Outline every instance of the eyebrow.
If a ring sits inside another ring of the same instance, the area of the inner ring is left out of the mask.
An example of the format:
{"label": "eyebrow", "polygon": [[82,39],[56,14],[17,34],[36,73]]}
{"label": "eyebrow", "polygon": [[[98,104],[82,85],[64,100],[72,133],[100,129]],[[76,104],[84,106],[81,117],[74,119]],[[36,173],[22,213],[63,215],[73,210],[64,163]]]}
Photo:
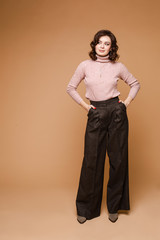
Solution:
{"label": "eyebrow", "polygon": [[[106,41],[104,42],[106,43],[110,43],[112,42]],[[100,40],[99,40],[99,41],[103,42]]]}

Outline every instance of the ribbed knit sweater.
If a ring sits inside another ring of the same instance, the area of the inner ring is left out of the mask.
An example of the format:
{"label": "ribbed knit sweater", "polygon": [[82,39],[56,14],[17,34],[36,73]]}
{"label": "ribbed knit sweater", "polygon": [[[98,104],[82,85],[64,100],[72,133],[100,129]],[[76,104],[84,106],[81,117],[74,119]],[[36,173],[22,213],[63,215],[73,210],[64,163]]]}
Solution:
{"label": "ribbed knit sweater", "polygon": [[79,104],[83,100],[77,91],[77,87],[83,79],[86,87],[86,92],[85,97],[90,100],[96,101],[100,101],[109,99],[120,95],[120,93],[117,89],[118,80],[120,79],[130,86],[129,96],[134,99],[140,87],[140,84],[136,78],[131,74],[123,63],[119,62],[113,62],[108,59],[108,56],[103,57],[96,55],[98,57],[95,61],[90,59],[82,61],[78,66],[73,75],[67,87],[67,91],[70,96]]}

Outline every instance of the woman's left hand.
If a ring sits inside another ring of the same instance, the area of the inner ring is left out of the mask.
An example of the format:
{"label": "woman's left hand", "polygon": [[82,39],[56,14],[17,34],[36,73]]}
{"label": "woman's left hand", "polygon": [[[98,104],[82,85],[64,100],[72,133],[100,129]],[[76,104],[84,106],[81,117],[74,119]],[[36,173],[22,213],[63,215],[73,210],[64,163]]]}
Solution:
{"label": "woman's left hand", "polygon": [[129,96],[125,99],[125,101],[120,100],[118,101],[122,102],[127,108],[128,106],[133,99]]}
{"label": "woman's left hand", "polygon": [[127,103],[126,105],[125,101],[119,100],[119,102],[123,103],[127,108]]}

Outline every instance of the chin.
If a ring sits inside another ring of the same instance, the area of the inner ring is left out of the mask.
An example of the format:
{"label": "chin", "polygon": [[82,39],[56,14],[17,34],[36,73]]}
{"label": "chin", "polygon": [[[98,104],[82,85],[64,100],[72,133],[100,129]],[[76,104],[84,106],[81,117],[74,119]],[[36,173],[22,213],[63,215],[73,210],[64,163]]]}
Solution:
{"label": "chin", "polygon": [[99,56],[106,56],[110,53],[98,53]]}

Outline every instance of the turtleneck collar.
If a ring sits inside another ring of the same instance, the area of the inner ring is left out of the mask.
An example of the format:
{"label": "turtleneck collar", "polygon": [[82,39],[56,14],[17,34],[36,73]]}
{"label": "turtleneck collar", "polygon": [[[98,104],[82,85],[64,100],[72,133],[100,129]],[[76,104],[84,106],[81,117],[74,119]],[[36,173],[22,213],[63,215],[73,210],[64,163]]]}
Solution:
{"label": "turtleneck collar", "polygon": [[106,56],[100,56],[96,54],[97,59],[94,61],[99,62],[105,63],[110,61],[109,58],[109,54]]}

